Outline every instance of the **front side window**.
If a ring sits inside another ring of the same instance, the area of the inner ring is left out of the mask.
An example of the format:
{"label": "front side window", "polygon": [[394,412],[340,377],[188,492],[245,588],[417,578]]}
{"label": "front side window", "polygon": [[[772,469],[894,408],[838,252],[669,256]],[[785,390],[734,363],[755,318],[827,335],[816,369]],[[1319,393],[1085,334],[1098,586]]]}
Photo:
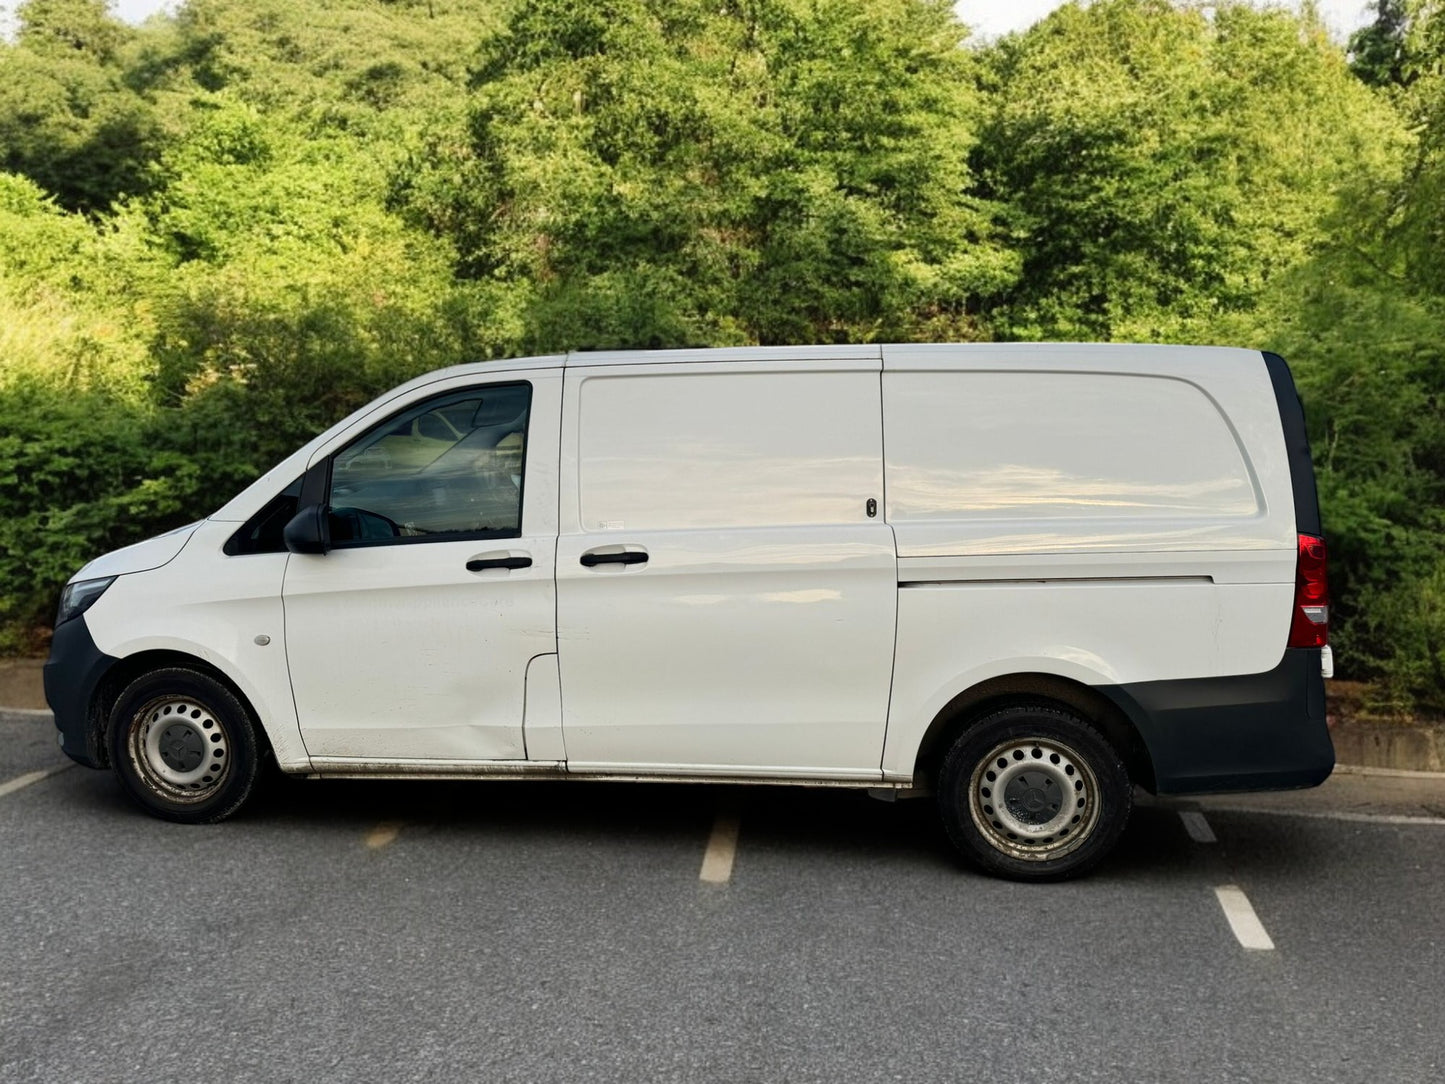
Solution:
{"label": "front side window", "polygon": [[514,537],[520,534],[526,437],[531,387],[524,383],[472,389],[428,400],[386,420],[335,456],[332,467],[329,502],[331,544],[349,546],[405,541],[449,540],[471,537]]}

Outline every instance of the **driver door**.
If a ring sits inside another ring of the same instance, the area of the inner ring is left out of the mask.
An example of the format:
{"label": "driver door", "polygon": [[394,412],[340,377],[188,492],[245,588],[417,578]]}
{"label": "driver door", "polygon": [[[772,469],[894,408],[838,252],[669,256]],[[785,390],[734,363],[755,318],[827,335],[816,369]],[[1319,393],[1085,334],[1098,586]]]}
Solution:
{"label": "driver door", "polygon": [[329,457],[328,507],[330,552],[290,555],[283,590],[288,661],[302,736],[310,755],[378,761],[520,760],[526,757],[523,724],[525,677],[530,659],[555,652],[555,486],[561,371],[529,371],[524,378],[457,385],[398,410]]}

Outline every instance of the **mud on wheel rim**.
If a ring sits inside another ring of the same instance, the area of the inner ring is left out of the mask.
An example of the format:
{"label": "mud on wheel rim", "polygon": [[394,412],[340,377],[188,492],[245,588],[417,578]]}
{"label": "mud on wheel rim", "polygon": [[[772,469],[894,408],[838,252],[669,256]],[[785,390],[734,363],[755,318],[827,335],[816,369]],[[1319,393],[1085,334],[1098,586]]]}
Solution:
{"label": "mud on wheel rim", "polygon": [[126,750],[139,778],[152,792],[171,802],[190,803],[203,801],[213,796],[225,781],[230,770],[231,750],[225,729],[210,709],[200,699],[168,695],[150,700],[132,715]]}
{"label": "mud on wheel rim", "polygon": [[1039,861],[1053,860],[1078,848],[1088,839],[1099,819],[1099,786],[1095,773],[1083,757],[1067,745],[1054,739],[1029,738],[1001,742],[975,766],[969,784],[969,813],[982,837],[995,849],[1016,859]]}

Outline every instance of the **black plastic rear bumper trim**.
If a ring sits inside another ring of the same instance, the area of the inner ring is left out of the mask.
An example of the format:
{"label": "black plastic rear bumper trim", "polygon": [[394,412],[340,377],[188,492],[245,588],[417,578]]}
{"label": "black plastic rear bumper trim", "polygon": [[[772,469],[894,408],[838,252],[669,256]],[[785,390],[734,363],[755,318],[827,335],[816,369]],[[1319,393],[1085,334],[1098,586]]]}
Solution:
{"label": "black plastic rear bumper trim", "polygon": [[1334,751],[1325,718],[1325,697],[1319,649],[1289,648],[1274,670],[1253,675],[1144,682],[1097,687],[1132,720],[1151,756],[1157,793],[1173,794],[1292,789],[1316,786],[1329,777],[1334,765]]}

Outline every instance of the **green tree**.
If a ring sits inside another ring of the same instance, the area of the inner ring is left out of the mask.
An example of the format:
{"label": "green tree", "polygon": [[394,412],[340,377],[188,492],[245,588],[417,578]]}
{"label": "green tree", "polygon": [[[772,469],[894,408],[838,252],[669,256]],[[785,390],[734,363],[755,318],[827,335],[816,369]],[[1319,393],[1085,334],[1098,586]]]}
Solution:
{"label": "green tree", "polygon": [[420,371],[464,360],[460,335],[451,329],[451,249],[409,227],[380,204],[385,180],[379,166],[353,140],[315,138],[224,93],[198,97],[192,129],[159,162],[159,191],[129,206],[122,227],[141,234],[164,272],[148,289],[154,330],[150,346],[153,391],[159,405],[191,407],[203,400],[225,401],[234,426],[250,425],[254,437],[245,468],[253,471],[383,389]]}
{"label": "green tree", "polygon": [[1407,77],[1396,94],[1418,136],[1396,177],[1388,185],[1361,185],[1349,194],[1334,219],[1330,240],[1307,273],[1300,348],[1312,361],[1307,370],[1323,439],[1330,450],[1320,477],[1343,559],[1345,644],[1359,654],[1365,673],[1381,679],[1393,705],[1445,708],[1445,458],[1445,7],[1436,2],[1414,5],[1404,47]]}
{"label": "green tree", "polygon": [[1321,236],[1320,222],[1346,180],[1386,176],[1405,137],[1391,109],[1351,76],[1340,53],[1314,18],[1227,2],[1206,10],[1154,0],[1102,0],[1087,7],[1068,4],[1024,34],[1005,39],[988,53],[983,75],[994,105],[974,158],[986,195],[1007,207],[1007,223],[1023,250],[1024,272],[1017,287],[997,297],[1007,335],[1020,338],[1211,338],[1211,327],[1222,315],[1254,308],[1268,280],[1304,259]]}
{"label": "green tree", "polygon": [[1012,280],[1011,255],[990,238],[986,216],[967,199],[967,155],[977,103],[961,43],[966,32],[945,3],[914,0],[823,5],[776,0],[723,4],[650,0],[523,0],[500,33],[484,43],[465,118],[430,130],[397,178],[396,203],[458,246],[459,270],[516,322],[525,350],[583,346],[851,340],[881,336],[978,336],[974,299]]}
{"label": "green tree", "polygon": [[69,208],[98,213],[122,195],[144,190],[148,164],[154,157],[161,129],[148,101],[126,82],[121,53],[134,36],[126,26],[110,18],[102,0],[32,0],[18,8],[19,26],[16,44],[0,44],[0,169],[29,176]]}
{"label": "green tree", "polygon": [[148,361],[143,325],[134,319],[121,283],[135,281],[137,267],[119,253],[115,235],[97,231],[93,223],[80,215],[67,213],[30,179],[0,172],[0,396],[23,385],[42,385],[54,389],[103,389],[122,397],[138,395]]}
{"label": "green tree", "polygon": [[1350,65],[1355,74],[1369,85],[1380,87],[1393,86],[1404,87],[1414,80],[1415,75],[1409,62],[1406,41],[1411,23],[1411,0],[1375,0],[1373,6],[1377,16],[1372,23],[1355,31],[1349,38]]}
{"label": "green tree", "polygon": [[1387,221],[1385,245],[1400,262],[1399,272],[1413,289],[1435,297],[1445,296],[1445,3],[1434,0],[1417,7],[1407,43],[1412,70],[1417,76],[1401,100],[1418,134],[1413,161],[1396,188]]}
{"label": "green tree", "polygon": [[268,112],[288,112],[325,128],[396,134],[416,119],[414,112],[441,106],[465,86],[472,49],[498,27],[503,0],[389,0],[188,0],[175,17],[175,38],[148,58],[154,79],[228,93]]}
{"label": "green tree", "polygon": [[129,37],[128,28],[110,15],[107,0],[25,0],[15,8],[18,24],[17,41],[21,46],[39,55],[68,58],[80,56],[98,64],[111,64]]}

